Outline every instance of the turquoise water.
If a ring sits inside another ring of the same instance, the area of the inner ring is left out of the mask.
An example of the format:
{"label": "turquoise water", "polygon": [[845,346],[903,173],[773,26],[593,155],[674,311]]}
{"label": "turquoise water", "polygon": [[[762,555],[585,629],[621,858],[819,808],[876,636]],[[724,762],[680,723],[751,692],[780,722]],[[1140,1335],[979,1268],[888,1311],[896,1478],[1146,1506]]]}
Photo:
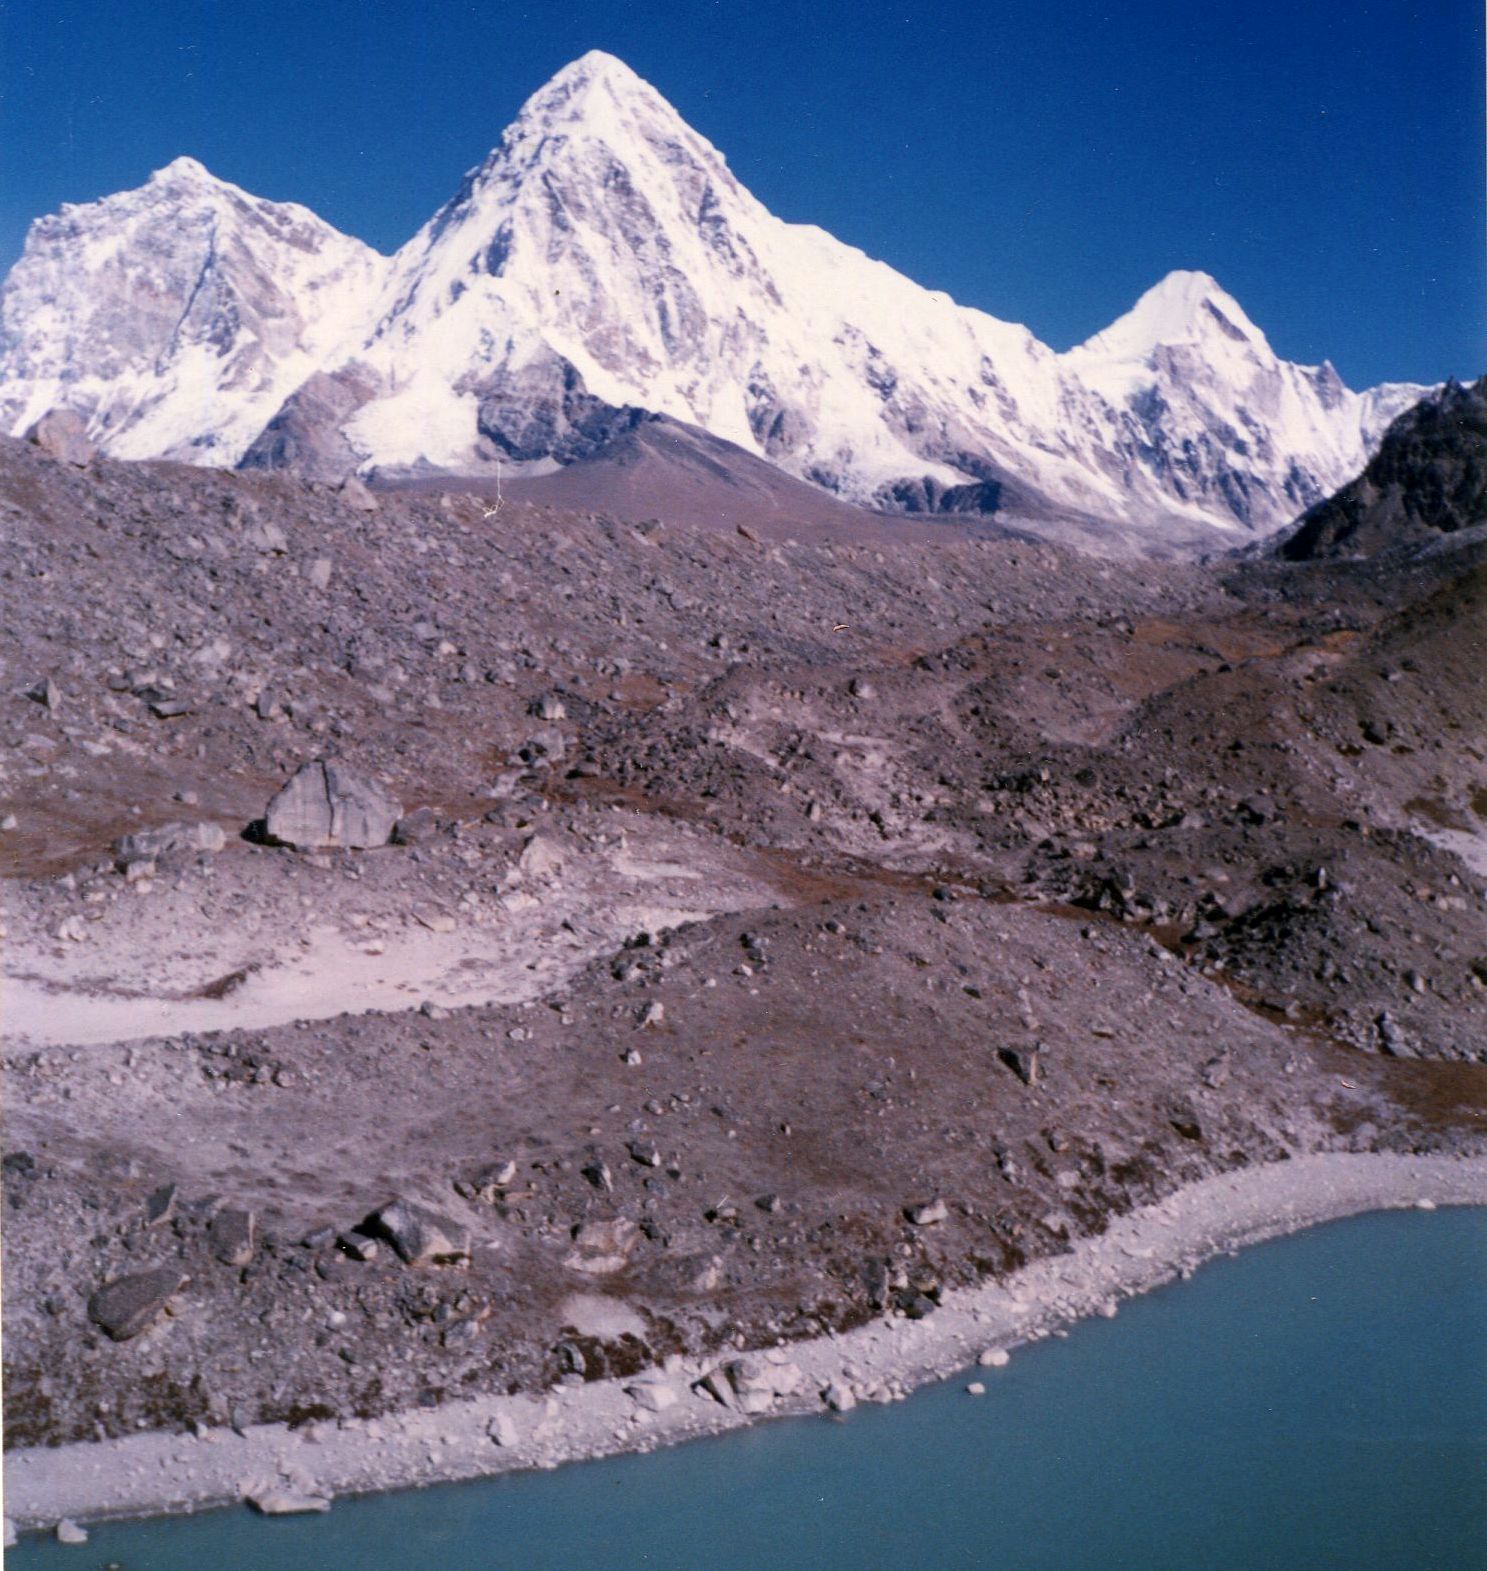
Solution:
{"label": "turquoise water", "polygon": [[1243,1252],[1056,1339],[1016,1353],[1009,1368],[980,1372],[989,1394],[968,1397],[963,1377],[886,1408],[775,1423],[645,1456],[339,1503],[324,1517],[263,1520],[242,1509],[183,1519],[99,1527],[81,1549],[29,1538],[6,1558],[11,1571],[120,1565],[124,1571],[611,1571],[831,1571],[960,1567],[1002,1571],[1313,1571],[1467,1571],[1487,1567],[1487,1209],[1356,1217]]}

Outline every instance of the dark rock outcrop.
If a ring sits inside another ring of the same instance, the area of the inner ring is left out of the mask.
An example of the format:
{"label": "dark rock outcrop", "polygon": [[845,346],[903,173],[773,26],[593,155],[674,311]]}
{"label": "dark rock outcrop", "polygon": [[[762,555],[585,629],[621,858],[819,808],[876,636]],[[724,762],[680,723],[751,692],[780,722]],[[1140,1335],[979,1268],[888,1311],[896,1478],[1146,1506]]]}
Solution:
{"label": "dark rock outcrop", "polygon": [[332,373],[314,372],[284,403],[247,450],[237,468],[244,470],[290,470],[305,478],[333,482],[341,481],[354,472],[362,458],[341,433],[341,427],[356,411],[380,393],[380,378],[370,368],[354,363]]}
{"label": "dark rock outcrop", "polygon": [[220,1262],[235,1267],[245,1266],[253,1259],[256,1242],[256,1218],[251,1211],[234,1208],[224,1208],[214,1216],[207,1231],[213,1256]]}
{"label": "dark rock outcrop", "polygon": [[1373,556],[1390,549],[1422,544],[1487,521],[1487,380],[1465,386],[1452,382],[1399,417],[1390,427],[1379,452],[1356,480],[1310,510],[1276,550],[1286,560],[1304,561],[1343,556]]}
{"label": "dark rock outcrop", "polygon": [[615,407],[589,393],[579,372],[570,362],[550,354],[518,370],[504,370],[478,389],[477,430],[496,452],[519,461],[552,458],[564,464],[595,456],[617,437],[649,418],[645,411],[631,406]]}
{"label": "dark rock outcrop", "polygon": [[469,1261],[470,1241],[467,1229],[448,1218],[402,1199],[397,1199],[382,1207],[364,1220],[358,1231],[368,1237],[387,1240],[404,1263],[411,1265],[426,1264],[449,1264]]}

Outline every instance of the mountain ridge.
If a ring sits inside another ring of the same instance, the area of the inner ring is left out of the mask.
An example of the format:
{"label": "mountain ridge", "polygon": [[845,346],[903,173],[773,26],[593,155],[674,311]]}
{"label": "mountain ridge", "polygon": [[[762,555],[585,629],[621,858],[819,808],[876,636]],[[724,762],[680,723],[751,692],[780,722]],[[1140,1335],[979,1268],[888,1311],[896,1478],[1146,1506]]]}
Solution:
{"label": "mountain ridge", "polygon": [[1377,452],[1361,475],[1308,512],[1276,541],[1275,554],[1285,560],[1308,561],[1341,556],[1362,557],[1434,544],[1469,530],[1487,530],[1487,377],[1466,386],[1452,381],[1399,416],[1389,428]]}
{"label": "mountain ridge", "polygon": [[[1015,325],[926,289],[814,227],[775,219],[733,176],[723,155],[621,61],[596,50],[565,67],[531,97],[488,156],[468,170],[452,198],[392,257],[382,257],[292,204],[263,203],[181,158],[140,188],[39,221],[0,296],[0,422],[14,433],[58,402],[77,408],[106,452],[261,468],[294,467],[309,475],[481,473],[492,465],[592,457],[638,408],[705,429],[852,503],[910,511],[999,508],[1009,495],[1160,531],[1165,522],[1268,534],[1359,472],[1391,419],[1424,390],[1398,383],[1354,394],[1331,369],[1282,362],[1242,309],[1206,272],[1169,273],[1113,325],[1061,355]],[[160,274],[154,294],[177,312],[142,308],[129,269]],[[57,224],[82,237],[76,257],[58,243]]]}

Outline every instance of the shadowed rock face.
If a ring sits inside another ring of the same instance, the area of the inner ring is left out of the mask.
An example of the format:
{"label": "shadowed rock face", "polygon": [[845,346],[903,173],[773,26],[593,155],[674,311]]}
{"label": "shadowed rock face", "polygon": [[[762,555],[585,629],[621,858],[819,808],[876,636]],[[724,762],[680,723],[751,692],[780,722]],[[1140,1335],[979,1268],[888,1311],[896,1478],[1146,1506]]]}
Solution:
{"label": "shadowed rock face", "polygon": [[368,1237],[387,1239],[404,1264],[448,1263],[468,1259],[470,1251],[468,1231],[452,1220],[403,1200],[395,1200],[367,1217],[361,1226],[361,1232]]}
{"label": "shadowed rock face", "polygon": [[595,456],[612,440],[647,418],[640,408],[611,406],[587,392],[582,376],[572,364],[552,354],[520,370],[505,370],[481,386],[477,417],[477,431],[503,454],[520,461],[551,457],[564,464]]}
{"label": "shadowed rock face", "polygon": [[351,364],[331,373],[315,372],[291,395],[249,447],[238,466],[245,470],[291,470],[309,480],[336,481],[354,472],[361,458],[342,433],[343,424],[378,393],[380,379],[366,367]]}
{"label": "shadowed rock face", "polygon": [[1487,522],[1487,381],[1487,377],[1468,386],[1450,383],[1438,394],[1424,399],[1392,424],[1377,455],[1358,478],[1310,511],[1277,550],[1283,558],[1295,561],[1341,556],[1370,556],[1395,547],[1418,545],[1433,538]]}

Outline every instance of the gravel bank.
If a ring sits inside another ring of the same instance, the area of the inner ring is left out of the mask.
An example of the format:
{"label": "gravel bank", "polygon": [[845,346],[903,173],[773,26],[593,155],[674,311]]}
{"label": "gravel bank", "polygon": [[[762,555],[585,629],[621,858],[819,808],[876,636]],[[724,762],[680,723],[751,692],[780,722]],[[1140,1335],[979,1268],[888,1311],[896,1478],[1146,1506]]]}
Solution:
{"label": "gravel bank", "polygon": [[[382,1418],[289,1430],[281,1424],[187,1435],[155,1433],[104,1442],[15,1451],[6,1459],[6,1516],[22,1531],[60,1521],[192,1511],[255,1497],[303,1504],[344,1494],[408,1487],[640,1450],[737,1427],[763,1414],[804,1413],[866,1400],[889,1400],[968,1365],[984,1351],[1015,1348],[1086,1314],[1112,1311],[1116,1300],[1156,1287],[1218,1253],[1339,1217],[1371,1210],[1437,1204],[1487,1204],[1487,1160],[1371,1154],[1323,1154],[1204,1180],[1158,1204],[1117,1219],[1101,1237],[1081,1241],[1069,1254],[1035,1263],[1001,1283],[950,1293],[943,1307],[923,1320],[890,1319],[757,1357],[730,1382],[717,1361],[680,1360],[638,1379],[559,1385],[544,1397],[490,1397]],[[714,1370],[728,1405],[697,1387]]]}

